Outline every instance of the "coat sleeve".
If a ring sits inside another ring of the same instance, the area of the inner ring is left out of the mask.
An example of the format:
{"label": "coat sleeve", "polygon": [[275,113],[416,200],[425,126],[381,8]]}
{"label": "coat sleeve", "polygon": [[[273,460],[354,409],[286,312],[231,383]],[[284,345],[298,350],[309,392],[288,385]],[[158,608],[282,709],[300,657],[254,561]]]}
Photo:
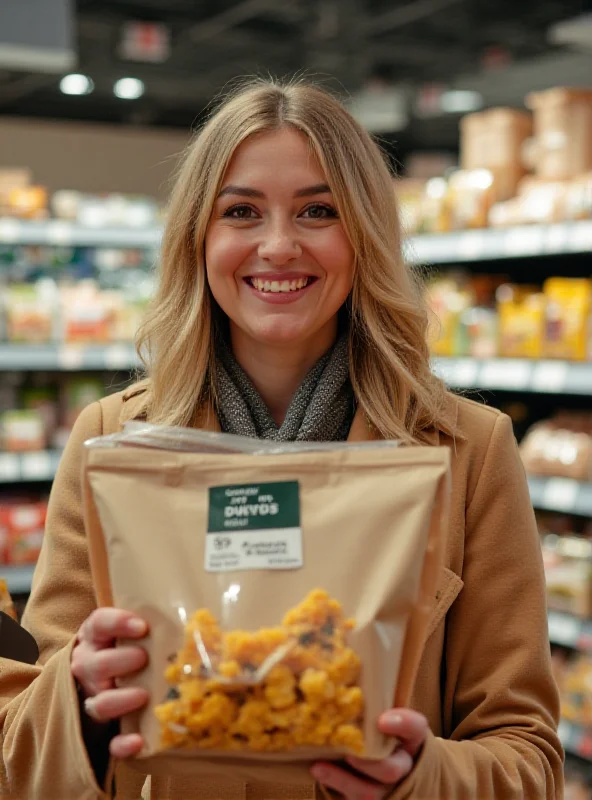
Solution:
{"label": "coat sleeve", "polygon": [[100,403],[95,403],[84,411],[78,419],[62,457],[51,493],[43,548],[34,576],[32,592],[23,619],[23,626],[35,637],[40,649],[38,665],[32,666],[0,658],[0,740],[2,748],[0,767],[0,797],[18,800],[62,800],[75,797],[79,800],[96,800],[105,796],[97,785],[82,736],[77,692],[70,670],[71,653],[78,628],[95,606],[82,515],[81,486],[81,451],[84,440],[102,434],[102,413]]}
{"label": "coat sleeve", "polygon": [[463,574],[464,588],[447,616],[446,657],[443,676],[444,714],[451,720],[450,735],[445,739],[429,734],[414,770],[392,795],[391,800],[421,799],[474,800],[523,800],[529,798],[556,800],[563,797],[563,751],[557,735],[559,703],[550,663],[543,568],[539,541],[524,473],[508,416],[497,416],[477,485],[466,511],[465,556]]}

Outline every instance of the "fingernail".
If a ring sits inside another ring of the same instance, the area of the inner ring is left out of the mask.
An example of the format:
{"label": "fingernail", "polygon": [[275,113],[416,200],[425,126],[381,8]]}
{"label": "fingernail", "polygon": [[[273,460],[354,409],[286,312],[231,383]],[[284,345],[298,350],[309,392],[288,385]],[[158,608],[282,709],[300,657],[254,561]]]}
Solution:
{"label": "fingernail", "polygon": [[96,719],[96,704],[94,698],[86,698],[84,701],[84,709],[86,714],[91,718]]}
{"label": "fingernail", "polygon": [[399,713],[395,712],[387,712],[386,716],[386,720],[389,724],[394,725],[398,725],[403,722],[403,718]]}
{"label": "fingernail", "polygon": [[322,782],[326,780],[328,776],[327,770],[323,767],[316,766],[312,768],[311,772],[313,776],[317,781]]}
{"label": "fingernail", "polygon": [[127,624],[127,628],[130,633],[136,635],[141,635],[145,634],[147,628],[146,624],[143,620],[136,618],[129,620]]}

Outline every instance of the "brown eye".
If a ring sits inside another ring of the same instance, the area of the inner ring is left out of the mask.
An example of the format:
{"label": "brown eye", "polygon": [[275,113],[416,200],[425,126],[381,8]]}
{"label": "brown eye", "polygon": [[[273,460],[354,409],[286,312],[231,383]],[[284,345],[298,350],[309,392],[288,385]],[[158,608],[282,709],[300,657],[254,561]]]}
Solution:
{"label": "brown eye", "polygon": [[337,217],[337,213],[332,207],[322,204],[317,203],[309,206],[303,211],[302,216],[309,219],[316,220],[332,219]]}
{"label": "brown eye", "polygon": [[244,220],[255,218],[255,214],[254,209],[247,205],[236,205],[229,208],[224,212],[223,216],[228,218]]}

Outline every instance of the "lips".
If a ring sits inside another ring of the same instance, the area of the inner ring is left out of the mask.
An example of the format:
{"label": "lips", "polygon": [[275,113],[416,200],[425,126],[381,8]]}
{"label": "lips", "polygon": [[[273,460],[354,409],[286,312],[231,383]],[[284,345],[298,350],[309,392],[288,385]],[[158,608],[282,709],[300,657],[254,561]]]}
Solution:
{"label": "lips", "polygon": [[294,278],[274,279],[253,276],[245,279],[248,284],[257,291],[266,294],[270,293],[275,294],[287,294],[300,291],[306,288],[317,279],[311,276],[303,276]]}

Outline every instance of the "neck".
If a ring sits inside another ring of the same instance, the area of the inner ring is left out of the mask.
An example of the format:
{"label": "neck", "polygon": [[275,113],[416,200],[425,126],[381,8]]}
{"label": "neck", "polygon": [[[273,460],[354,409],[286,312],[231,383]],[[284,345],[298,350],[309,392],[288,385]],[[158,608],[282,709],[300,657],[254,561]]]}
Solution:
{"label": "neck", "polygon": [[332,330],[329,336],[323,332],[316,335],[314,340],[305,345],[280,347],[263,342],[257,342],[231,331],[231,342],[234,356],[250,379],[265,403],[277,425],[281,427],[294,394],[308,373],[316,363],[332,346],[336,337],[336,331]]}

